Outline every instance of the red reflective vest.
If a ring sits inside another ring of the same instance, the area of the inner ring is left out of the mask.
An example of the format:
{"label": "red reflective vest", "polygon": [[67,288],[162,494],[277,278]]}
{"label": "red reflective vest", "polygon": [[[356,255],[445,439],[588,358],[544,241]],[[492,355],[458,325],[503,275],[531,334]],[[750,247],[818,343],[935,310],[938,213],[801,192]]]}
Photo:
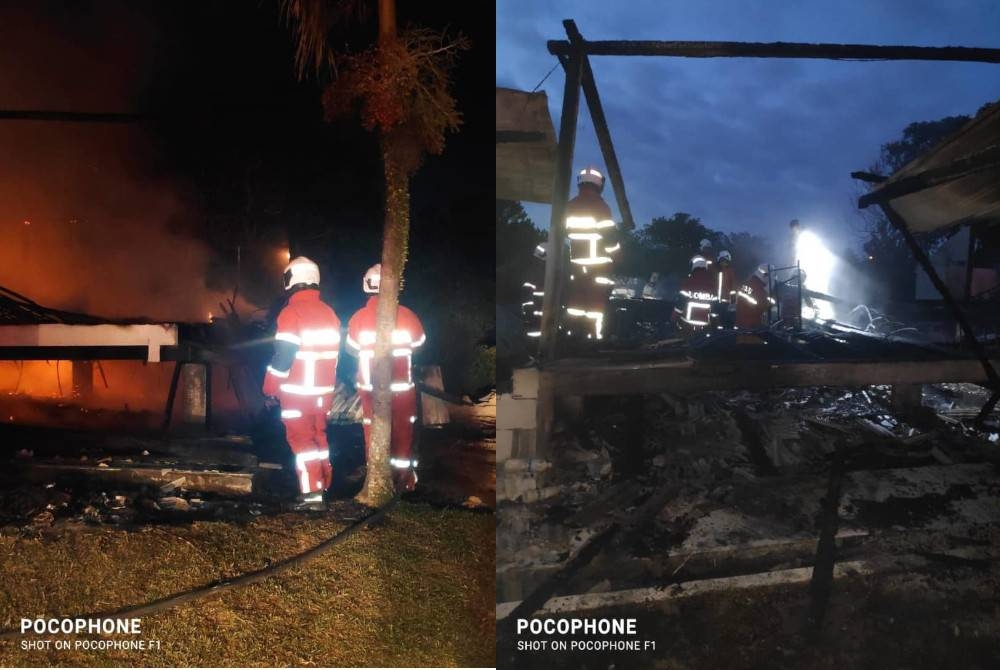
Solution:
{"label": "red reflective vest", "polygon": [[620,247],[616,239],[617,232],[610,208],[595,188],[581,187],[579,194],[567,203],[566,212],[566,230],[571,249],[570,261],[576,274],[589,274],[595,277],[606,277],[610,271],[614,254]]}
{"label": "red reflective vest", "polygon": [[735,274],[731,266],[723,266],[720,264],[716,266],[716,290],[718,302],[731,303],[735,301],[736,285]]}
{"label": "red reflective vest", "polygon": [[712,304],[717,300],[717,287],[714,274],[703,268],[695,268],[691,273],[682,283],[680,291],[681,298],[675,308],[675,317],[693,326],[705,326],[709,325]]}
{"label": "red reflective vest", "polygon": [[328,412],[335,386],[340,337],[340,321],[333,309],[320,300],[319,290],[307,289],[293,293],[277,318],[277,331],[275,335],[276,353],[267,369],[263,391],[265,395],[281,397],[282,418],[295,418],[294,414]]}
{"label": "red reflective vest", "polygon": [[740,287],[736,295],[736,327],[746,329],[752,329],[767,326],[767,314],[772,301],[768,293],[768,284],[755,274],[745,281]]}
{"label": "red reflective vest", "polygon": [[[426,341],[426,337],[422,324],[414,312],[402,305],[398,305],[395,328],[393,329],[391,342],[393,359],[391,384],[390,389],[393,393],[405,392],[415,388],[412,376],[412,352]],[[378,302],[378,296],[371,296],[365,306],[352,316],[348,325],[347,345],[358,352],[357,390],[365,392],[373,390],[372,370],[376,333],[376,313]]]}

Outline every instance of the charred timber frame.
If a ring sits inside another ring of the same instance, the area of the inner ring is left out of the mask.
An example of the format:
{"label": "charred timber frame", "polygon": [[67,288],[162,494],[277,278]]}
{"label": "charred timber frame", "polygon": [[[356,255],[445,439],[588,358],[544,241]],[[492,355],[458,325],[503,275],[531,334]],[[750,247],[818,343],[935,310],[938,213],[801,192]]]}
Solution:
{"label": "charred timber frame", "polygon": [[206,372],[206,407],[205,426],[210,428],[212,419],[211,396],[211,362],[224,362],[222,357],[205,348],[180,341],[177,324],[105,324],[87,325],[65,324],[37,324],[33,325],[0,325],[0,360],[60,360],[81,361],[128,360],[151,362],[176,362],[166,401],[163,429],[167,428],[171,421],[181,367],[188,364],[204,365]]}
{"label": "charred timber frame", "polygon": [[[549,237],[539,355],[541,373],[537,408],[538,453],[546,453],[554,416],[556,395],[578,395],[652,392],[664,390],[663,369],[651,375],[646,367],[617,369],[594,366],[582,370],[555,366],[560,298],[559,276],[563,262],[564,221],[569,192],[579,106],[579,91],[583,87],[622,216],[631,224],[631,217],[617,160],[589,62],[589,56],[646,56],[708,58],[777,58],[878,61],[911,60],[1000,63],[1000,49],[957,47],[886,46],[856,44],[677,41],[585,41],[572,19],[563,22],[569,39],[548,41],[548,51],[559,59],[566,71]],[[964,377],[977,377],[995,385],[996,371],[982,354],[980,362],[972,361],[979,371],[978,377],[966,369],[970,361],[903,363],[826,363],[831,379],[865,377],[857,366],[893,370],[912,380],[945,381],[959,369]],[[711,388],[746,388],[747,383],[766,383],[766,387],[801,384],[800,377],[790,371],[797,367],[782,365],[764,370],[762,377],[739,376],[738,387],[726,386],[734,379],[726,375],[709,375]],[[1000,400],[1000,387],[994,385],[989,410]],[[963,326],[979,355],[982,349],[973,334]],[[923,372],[902,374],[902,370],[911,366]],[[816,368],[807,371],[807,375],[815,375]],[[935,280],[933,267],[927,273]],[[846,371],[833,375],[832,370]]]}
{"label": "charred timber frame", "polygon": [[[858,199],[858,208],[865,208],[872,204],[887,203],[892,200],[980,172],[1000,168],[1000,145],[993,145],[981,151],[962,157],[944,165],[926,170],[875,189]],[[853,176],[861,173],[852,173]]]}
{"label": "charred timber frame", "polygon": [[903,385],[949,381],[953,382],[984,383],[989,379],[980,360],[970,358],[909,361],[894,361],[885,359],[828,361],[823,360],[780,363],[772,361],[751,361],[719,362],[664,361],[623,364],[565,360],[541,370],[540,385],[548,386],[556,396],[570,395],[587,396],[674,393],[683,394],[722,390],[765,390],[770,388],[820,386],[856,387],[874,384]]}
{"label": "charred timber frame", "polygon": [[[975,336],[975,332],[961,307],[937,272],[928,256],[914,237],[904,219],[891,205],[889,201],[883,201],[878,204],[890,222],[903,237],[918,263],[928,276],[932,283],[941,295],[946,305],[958,323],[969,346],[976,356],[985,374],[985,383],[992,391],[991,397],[983,407],[976,419],[976,424],[981,426],[1000,400],[1000,377],[996,371],[996,362],[989,359],[985,349]],[[970,257],[966,262],[972,262]]]}

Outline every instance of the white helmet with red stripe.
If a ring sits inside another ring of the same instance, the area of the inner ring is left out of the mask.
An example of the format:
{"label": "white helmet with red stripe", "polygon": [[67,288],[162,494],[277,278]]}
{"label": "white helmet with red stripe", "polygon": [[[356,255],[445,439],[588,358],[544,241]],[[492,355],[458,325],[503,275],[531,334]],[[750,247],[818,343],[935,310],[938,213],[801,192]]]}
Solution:
{"label": "white helmet with red stripe", "polygon": [[381,268],[381,263],[371,266],[366,272],[363,279],[363,289],[365,293],[374,294],[379,293]]}
{"label": "white helmet with red stripe", "polygon": [[594,184],[597,188],[602,192],[605,181],[604,176],[595,166],[591,165],[584,168],[578,173],[577,180],[578,187],[579,186],[586,183]]}
{"label": "white helmet with red stripe", "polygon": [[300,285],[314,285],[318,286],[320,282],[320,272],[317,264],[306,257],[300,256],[292,260],[286,267],[284,271],[284,286],[285,290],[290,290],[294,287]]}

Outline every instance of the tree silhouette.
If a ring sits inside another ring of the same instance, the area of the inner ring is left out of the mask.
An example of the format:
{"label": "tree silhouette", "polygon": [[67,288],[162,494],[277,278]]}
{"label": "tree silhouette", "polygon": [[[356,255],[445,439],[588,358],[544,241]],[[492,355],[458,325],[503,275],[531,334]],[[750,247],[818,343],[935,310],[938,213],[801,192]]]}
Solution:
{"label": "tree silhouette", "polygon": [[296,66],[300,79],[313,74],[326,81],[322,98],[326,118],[331,121],[356,114],[365,129],[377,133],[385,183],[381,282],[376,319],[376,342],[373,363],[373,416],[367,478],[358,500],[378,506],[393,495],[389,456],[391,416],[391,339],[407,255],[410,217],[410,179],[420,166],[425,155],[442,153],[447,133],[457,131],[462,117],[451,94],[450,75],[459,53],[470,45],[462,36],[453,38],[417,27],[397,30],[395,0],[377,0],[378,40],[356,53],[337,52],[331,45],[331,32],[346,21],[365,22],[372,4],[363,0],[283,0],[283,9],[296,37]]}

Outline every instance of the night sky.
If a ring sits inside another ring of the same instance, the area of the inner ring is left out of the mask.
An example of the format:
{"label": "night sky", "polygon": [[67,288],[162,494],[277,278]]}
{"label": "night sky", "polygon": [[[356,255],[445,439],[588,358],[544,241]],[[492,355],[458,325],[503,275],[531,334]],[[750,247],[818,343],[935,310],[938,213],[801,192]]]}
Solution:
{"label": "night sky", "polygon": [[[857,243],[856,185],[848,173],[871,166],[882,143],[897,139],[907,124],[961,114],[972,116],[985,103],[1000,99],[1000,66],[987,64],[908,62],[839,62],[815,60],[594,57],[590,58],[638,227],[655,217],[683,210],[700,217],[708,227],[729,232],[747,230],[777,239],[786,234],[788,220],[798,218],[844,245]],[[547,39],[566,39],[561,20],[573,18],[586,39],[778,41],[1000,47],[1000,5],[989,0],[937,1],[826,2],[710,0],[704,2],[610,1],[540,2],[533,0],[503,0],[497,4],[496,84],[531,91],[557,61],[546,50]],[[574,168],[603,162],[585,105],[582,101]],[[547,94],[557,132],[564,77],[560,67],[540,86]],[[528,212],[539,226],[548,227],[548,206],[527,205]],[[604,194],[617,214],[610,188]]]}

